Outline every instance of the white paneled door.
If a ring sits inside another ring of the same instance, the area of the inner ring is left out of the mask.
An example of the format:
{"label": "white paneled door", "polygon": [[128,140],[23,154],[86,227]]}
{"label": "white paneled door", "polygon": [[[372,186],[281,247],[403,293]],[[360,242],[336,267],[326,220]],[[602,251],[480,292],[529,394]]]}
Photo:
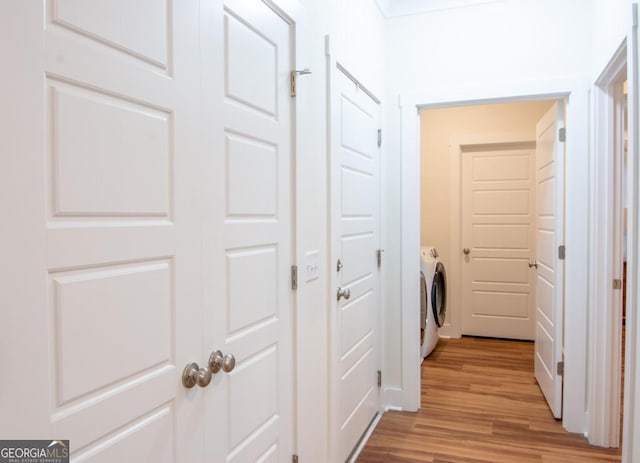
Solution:
{"label": "white paneled door", "polygon": [[[46,2],[3,2],[0,7],[3,41],[0,46],[7,71],[0,90],[5,108],[0,126],[3,157],[0,200],[4,214],[1,232],[3,308],[0,312],[0,436],[4,439],[69,439],[73,462],[119,462],[290,461],[292,452],[292,407],[291,296],[288,279],[292,237],[290,175],[291,123],[287,83],[290,49],[289,25],[261,2],[230,1],[226,4],[193,0],[102,1],[51,0]],[[196,361],[199,385],[189,388],[182,385],[183,367]],[[220,348],[222,368],[207,385],[209,355]]]}
{"label": "white paneled door", "polygon": [[289,24],[262,1],[225,0],[222,22],[222,53],[220,61],[211,65],[222,70],[221,100],[223,133],[220,149],[210,153],[214,158],[212,201],[217,197],[227,198],[216,211],[212,230],[217,234],[217,224],[222,224],[221,235],[214,235],[213,245],[205,255],[217,266],[205,274],[206,305],[216,305],[215,316],[204,323],[213,335],[206,343],[210,351],[235,356],[236,366],[230,373],[218,373],[213,381],[213,392],[205,397],[206,409],[214,411],[208,420],[207,453],[214,462],[290,462],[293,454],[292,294],[289,272],[292,261],[292,209],[291,98],[289,94],[289,77],[291,53]]}
{"label": "white paneled door", "polygon": [[559,419],[562,414],[562,373],[558,371],[558,363],[563,360],[563,322],[564,300],[563,288],[564,268],[559,247],[564,244],[564,143],[560,140],[559,131],[564,127],[563,108],[562,103],[555,103],[537,124],[536,131],[537,147],[536,154],[537,186],[536,217],[537,267],[535,356],[535,376],[554,416]]}
{"label": "white paneled door", "polygon": [[533,340],[535,329],[535,287],[536,275],[532,264],[535,259],[535,152],[534,143],[524,143],[519,148],[494,146],[482,150],[462,151],[462,247],[459,251],[462,262],[462,280],[463,334],[503,338]]}
{"label": "white paneled door", "polygon": [[379,246],[380,170],[380,152],[378,144],[379,104],[339,69],[333,69],[332,74],[332,169],[331,173],[333,262],[331,264],[335,273],[334,304],[331,318],[332,344],[331,371],[331,461],[341,462],[346,460],[379,410],[379,390],[377,382],[377,372],[379,368],[379,265],[377,252]]}

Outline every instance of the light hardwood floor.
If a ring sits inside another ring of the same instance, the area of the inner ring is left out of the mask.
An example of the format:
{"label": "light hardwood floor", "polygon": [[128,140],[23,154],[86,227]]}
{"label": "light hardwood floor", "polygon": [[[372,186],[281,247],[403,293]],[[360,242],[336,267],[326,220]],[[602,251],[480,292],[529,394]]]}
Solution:
{"label": "light hardwood floor", "polygon": [[591,447],[584,437],[566,432],[552,416],[534,378],[533,369],[533,343],[467,337],[457,340],[441,340],[436,349],[422,364],[422,407],[418,413],[386,412],[358,459],[360,463],[384,462],[483,463],[591,463],[620,462],[620,450]]}

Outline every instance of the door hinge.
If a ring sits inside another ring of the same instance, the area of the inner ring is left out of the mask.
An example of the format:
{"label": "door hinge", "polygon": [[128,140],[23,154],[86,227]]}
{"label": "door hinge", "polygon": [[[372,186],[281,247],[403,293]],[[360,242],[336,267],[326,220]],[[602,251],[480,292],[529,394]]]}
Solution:
{"label": "door hinge", "polygon": [[292,463],[299,463],[299,459],[298,455],[294,454],[292,457]]}
{"label": "door hinge", "polygon": [[297,290],[298,284],[298,269],[296,265],[292,265],[294,266],[291,266],[291,284],[292,290]]}
{"label": "door hinge", "polygon": [[565,260],[565,247],[564,245],[560,245],[558,248],[558,259],[563,260]]}
{"label": "door hinge", "polygon": [[618,290],[622,289],[622,281],[619,279],[613,279],[613,285],[612,285],[614,290]]}
{"label": "door hinge", "polygon": [[561,361],[557,363],[557,373],[559,376],[563,376],[564,374],[564,361]]}
{"label": "door hinge", "polygon": [[311,74],[311,71],[307,68],[306,68],[302,70],[294,70],[290,72],[290,94],[291,98],[296,96],[296,92],[297,76],[302,75],[306,75]]}
{"label": "door hinge", "polygon": [[376,251],[377,259],[377,264],[378,268],[380,268],[382,263],[382,254],[384,251],[383,249],[379,249]]}
{"label": "door hinge", "polygon": [[377,386],[380,387],[382,386],[382,375],[381,370],[378,370],[377,373]]}
{"label": "door hinge", "polygon": [[377,146],[380,147],[381,147],[382,139],[382,131],[383,130],[379,129],[377,131]]}
{"label": "door hinge", "polygon": [[566,140],[566,128],[560,128],[559,131],[559,141],[561,142],[565,142]]}

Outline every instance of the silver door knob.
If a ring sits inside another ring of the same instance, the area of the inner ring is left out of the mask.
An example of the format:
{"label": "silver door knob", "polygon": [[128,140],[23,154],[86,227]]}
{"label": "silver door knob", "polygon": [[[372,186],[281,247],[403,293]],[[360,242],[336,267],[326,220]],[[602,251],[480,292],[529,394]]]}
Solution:
{"label": "silver door knob", "polygon": [[201,367],[195,362],[190,363],[184,368],[182,376],[182,383],[187,389],[193,388],[196,384],[202,388],[206,387],[211,381],[212,377],[212,373],[210,369],[206,367],[199,368]]}
{"label": "silver door knob", "polygon": [[338,302],[341,298],[345,298],[343,299],[348,300],[350,297],[350,290],[345,288],[345,289],[338,287],[337,292],[337,298]]}
{"label": "silver door knob", "polygon": [[469,255],[470,253],[470,249],[468,248],[463,248],[463,252],[465,255]]}
{"label": "silver door knob", "polygon": [[530,259],[528,264],[529,268],[531,268],[535,267],[537,270],[538,266],[538,265],[536,261],[531,260]]}
{"label": "silver door knob", "polygon": [[210,355],[209,360],[209,367],[213,374],[218,373],[221,369],[225,372],[230,373],[234,368],[236,363],[236,359],[232,354],[228,354],[224,355],[220,350],[216,350]]}

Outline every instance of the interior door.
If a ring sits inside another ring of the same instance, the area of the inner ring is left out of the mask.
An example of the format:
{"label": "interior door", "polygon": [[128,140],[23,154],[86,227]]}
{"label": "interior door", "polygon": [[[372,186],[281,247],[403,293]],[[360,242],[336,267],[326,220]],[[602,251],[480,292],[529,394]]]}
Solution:
{"label": "interior door", "polygon": [[199,3],[195,0],[172,2],[149,0],[139,2],[54,0],[45,2],[1,2],[2,41],[0,45],[7,66],[2,85],[2,102],[16,111],[2,122],[0,141],[6,164],[1,171],[3,218],[2,242],[11,248],[3,255],[0,365],[2,369],[0,434],[3,439],[69,439],[72,461],[111,462],[116,461],[203,462],[203,388],[185,389],[181,383],[182,368],[190,361],[202,362],[201,239],[195,228],[199,215],[197,195],[204,152],[197,145]]}
{"label": "interior door", "polygon": [[533,340],[535,331],[535,273],[530,263],[535,259],[535,180],[536,176],[534,143],[523,143],[520,147],[493,145],[488,145],[482,149],[462,152],[462,248],[459,255],[462,260],[462,280],[463,334],[501,338]]}
{"label": "interior door", "polygon": [[564,108],[562,103],[557,102],[539,121],[536,128],[537,150],[536,148],[537,192],[536,224],[537,252],[536,329],[535,348],[535,376],[554,416],[559,419],[562,414],[562,377],[558,370],[558,363],[563,360],[563,330],[564,298],[563,290],[564,270],[563,261],[558,247],[564,244],[564,143],[560,141],[559,132],[564,126]]}
{"label": "interior door", "polygon": [[[214,376],[212,393],[206,396],[206,409],[213,411],[209,418],[207,436],[207,454],[214,462],[290,462],[293,451],[293,386],[292,325],[293,294],[289,275],[292,262],[292,124],[289,73],[291,69],[291,27],[283,18],[262,1],[225,0],[219,33],[221,49],[211,67],[222,70],[222,81],[217,89],[219,98],[211,100],[210,112],[214,120],[221,107],[222,145],[210,153],[214,163],[209,200],[216,209],[207,261],[213,263],[206,273],[206,306],[214,311],[214,317],[206,320],[209,354],[219,350],[223,356],[235,356],[235,367],[227,373],[224,368]],[[224,204],[215,202],[216,197],[226,197]],[[222,224],[222,234],[217,234],[218,224]]]}
{"label": "interior door", "polygon": [[331,461],[344,462],[355,447],[379,409],[379,391],[377,383],[377,371],[379,367],[378,339],[379,307],[380,301],[378,260],[380,187],[379,166],[380,162],[377,130],[379,126],[379,104],[338,68],[332,71],[332,171],[331,176],[333,235],[333,252],[336,288],[332,318],[332,353],[331,362],[332,382],[330,402],[332,412]]}

